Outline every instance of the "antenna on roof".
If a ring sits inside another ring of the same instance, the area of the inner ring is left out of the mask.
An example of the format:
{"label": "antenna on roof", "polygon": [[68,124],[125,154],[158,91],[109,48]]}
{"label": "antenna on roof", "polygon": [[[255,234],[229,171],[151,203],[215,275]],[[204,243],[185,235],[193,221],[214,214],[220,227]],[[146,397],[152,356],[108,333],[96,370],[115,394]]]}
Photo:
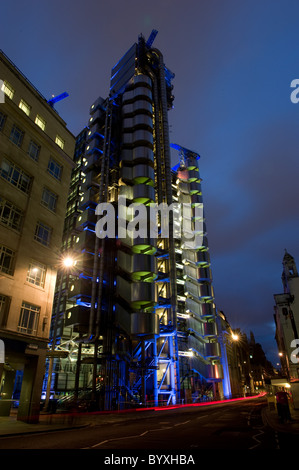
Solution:
{"label": "antenna on roof", "polygon": [[55,103],[64,99],[70,95],[66,92],[63,93],[57,96],[52,96],[52,98],[51,99],[47,101],[50,106],[53,107]]}

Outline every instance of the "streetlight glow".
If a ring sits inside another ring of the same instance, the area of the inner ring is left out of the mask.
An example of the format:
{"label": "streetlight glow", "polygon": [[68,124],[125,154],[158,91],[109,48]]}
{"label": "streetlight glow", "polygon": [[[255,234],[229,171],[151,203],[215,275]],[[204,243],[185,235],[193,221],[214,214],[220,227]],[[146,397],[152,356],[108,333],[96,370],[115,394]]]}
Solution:
{"label": "streetlight glow", "polygon": [[235,342],[236,341],[239,339],[239,336],[233,333],[232,334],[232,338]]}
{"label": "streetlight glow", "polygon": [[74,259],[70,257],[66,257],[68,258],[64,258],[63,261],[63,265],[68,268],[73,266],[74,264]]}

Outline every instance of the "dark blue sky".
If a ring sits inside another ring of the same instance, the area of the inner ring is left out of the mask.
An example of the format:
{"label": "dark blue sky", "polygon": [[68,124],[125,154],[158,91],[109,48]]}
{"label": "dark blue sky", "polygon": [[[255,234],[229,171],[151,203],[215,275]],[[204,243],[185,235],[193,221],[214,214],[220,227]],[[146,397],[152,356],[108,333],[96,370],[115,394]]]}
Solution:
{"label": "dark blue sky", "polygon": [[233,327],[239,327],[248,333],[252,330],[270,360],[276,364],[277,354],[274,338],[273,294],[281,292],[282,260],[285,248],[299,261],[299,213],[298,209],[299,149],[299,106],[290,102],[291,81],[299,77],[299,2],[287,0],[153,0],[145,2],[138,0],[117,0],[113,2],[90,0],[30,1],[16,0],[12,3],[4,2],[1,7],[0,47],[47,99],[66,91],[71,95],[55,107],[75,135],[87,124],[90,104],[100,95],[107,97],[111,69],[142,32],[147,39],[153,29],[159,30],[154,45],[162,51],[166,65],[174,74],[174,108],[170,113],[171,141],[197,151],[201,156],[201,173],[217,308],[225,312]]}

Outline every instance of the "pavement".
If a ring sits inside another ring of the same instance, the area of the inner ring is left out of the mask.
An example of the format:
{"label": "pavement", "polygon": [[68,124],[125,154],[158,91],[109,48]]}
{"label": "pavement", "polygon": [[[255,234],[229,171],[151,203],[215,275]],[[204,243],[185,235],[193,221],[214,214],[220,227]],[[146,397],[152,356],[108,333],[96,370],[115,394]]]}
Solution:
{"label": "pavement", "polygon": [[[75,413],[54,413],[56,414],[40,413],[39,422],[35,424],[30,424],[17,420],[17,414],[15,410],[12,411],[10,416],[4,417],[0,415],[0,438],[15,435],[20,435],[45,432],[54,432],[58,430],[64,430],[87,426],[93,424],[105,424],[118,422],[130,419],[142,418],[143,414],[142,411],[146,411],[146,409],[139,409],[132,412],[121,412]],[[285,423],[280,423],[276,409],[268,404],[262,410],[262,416],[264,424],[272,427],[275,431],[285,433],[299,434],[299,409],[290,408],[292,421]]]}

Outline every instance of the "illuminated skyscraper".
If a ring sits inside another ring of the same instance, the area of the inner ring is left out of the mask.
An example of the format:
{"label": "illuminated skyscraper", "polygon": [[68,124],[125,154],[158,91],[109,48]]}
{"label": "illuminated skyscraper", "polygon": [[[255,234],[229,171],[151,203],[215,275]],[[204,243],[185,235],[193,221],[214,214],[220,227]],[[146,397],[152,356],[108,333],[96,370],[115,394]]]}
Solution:
{"label": "illuminated skyscraper", "polygon": [[[54,388],[59,392],[75,390],[76,399],[83,388],[91,390],[93,398],[101,408],[123,407],[132,402],[173,404],[181,401],[181,383],[184,390],[192,385],[194,392],[201,386],[213,385],[213,391],[221,394],[222,373],[218,346],[208,250],[205,236],[200,235],[200,244],[191,250],[183,241],[175,238],[175,213],[169,211],[169,235],[162,231],[163,214],[157,213],[157,238],[149,229],[143,232],[136,222],[139,204],[146,208],[146,220],[151,221],[151,204],[170,206],[176,200],[190,203],[193,208],[202,204],[197,155],[185,154],[184,169],[172,170],[169,136],[168,114],[173,102],[172,85],[173,73],[165,66],[162,54],[152,46],[156,34],[154,30],[147,42],[141,34],[138,40],[112,69],[110,94],[107,99],[98,98],[91,107],[85,142],[80,141],[82,152],[78,170],[81,176],[77,186],[76,210],[72,215],[74,223],[69,245],[65,242],[64,249],[71,252],[77,262],[68,284],[66,304],[62,305],[59,342],[69,352],[68,359],[61,361]],[[101,216],[96,214],[97,205],[108,202],[116,214],[115,237],[101,238],[95,234]],[[133,226],[140,233],[137,238],[129,235]],[[183,347],[182,331],[185,327],[188,338]],[[123,201],[128,210],[124,212]]]}

